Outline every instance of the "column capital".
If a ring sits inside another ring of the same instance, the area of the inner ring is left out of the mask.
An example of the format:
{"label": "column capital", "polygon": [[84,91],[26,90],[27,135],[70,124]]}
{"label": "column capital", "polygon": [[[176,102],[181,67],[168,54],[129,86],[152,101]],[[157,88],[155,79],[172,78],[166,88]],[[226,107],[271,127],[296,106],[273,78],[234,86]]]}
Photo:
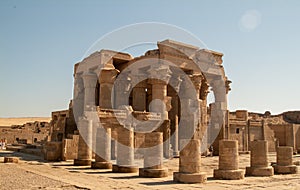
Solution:
{"label": "column capital", "polygon": [[225,84],[226,90],[226,94],[230,93],[228,92],[231,91],[230,83],[231,85],[232,81],[231,81],[227,79],[226,78]]}
{"label": "column capital", "polygon": [[174,90],[178,93],[180,89],[180,86],[182,82],[183,81],[179,75],[177,76],[172,76],[169,82],[170,85],[173,89],[174,87]]}
{"label": "column capital", "polygon": [[209,92],[209,83],[208,85],[207,81],[206,81],[202,82],[202,83],[200,91],[200,99],[204,100],[207,99],[207,96]]}
{"label": "column capital", "polygon": [[128,93],[130,90],[132,86],[131,81],[132,81],[132,77],[128,75],[119,75],[118,79],[117,79],[116,83],[113,84],[117,86],[116,87],[117,91],[124,93]]}
{"label": "column capital", "polygon": [[97,80],[97,76],[96,73],[90,72],[91,71],[87,72],[86,72],[82,74],[83,84],[84,82],[84,88],[95,88]]}
{"label": "column capital", "polygon": [[136,86],[133,87],[135,87],[146,88],[147,86],[147,81],[146,83],[147,76],[143,74],[130,74],[131,82],[132,80],[131,84]]}
{"label": "column capital", "polygon": [[194,75],[190,76],[191,80],[193,83],[196,89],[196,90],[200,90],[202,82],[202,81],[204,78],[205,77],[201,74],[192,74]]}
{"label": "column capital", "polygon": [[99,80],[100,84],[103,83],[109,83],[113,84],[117,76],[120,72],[119,70],[115,69],[102,69],[99,76]]}
{"label": "column capital", "polygon": [[158,81],[165,81],[163,82],[168,83],[171,77],[172,72],[171,71],[168,65],[164,65],[164,64],[159,65],[155,64],[157,65],[152,65],[150,69],[149,68],[148,72],[150,76],[150,78],[154,79],[158,79]]}

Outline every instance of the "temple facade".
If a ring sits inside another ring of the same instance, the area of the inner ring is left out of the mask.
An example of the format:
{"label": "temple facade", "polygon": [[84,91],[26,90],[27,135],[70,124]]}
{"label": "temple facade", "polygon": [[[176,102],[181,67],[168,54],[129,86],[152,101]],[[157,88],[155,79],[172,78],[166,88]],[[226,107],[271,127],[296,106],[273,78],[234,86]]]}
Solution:
{"label": "temple facade", "polygon": [[[167,158],[179,155],[179,150],[185,145],[180,143],[182,139],[199,139],[204,150],[216,139],[221,131],[221,139],[224,135],[222,128],[226,123],[227,103],[227,94],[230,90],[229,83],[222,65],[222,53],[200,48],[171,40],[167,40],[157,43],[157,49],[147,51],[143,56],[133,58],[130,54],[108,50],[102,50],[94,53],[75,65],[74,70],[74,96],[68,110],[53,113],[57,122],[60,115],[62,120],[59,125],[65,126],[63,131],[59,126],[52,130],[52,141],[73,138],[73,135],[88,133],[86,123],[79,121],[86,120],[91,121],[91,134],[79,137],[78,143],[85,143],[84,149],[90,148],[96,151],[96,132],[99,127],[111,130],[111,158],[117,157],[117,151],[118,137],[123,129],[132,129],[134,133],[133,147],[135,148],[135,158],[143,155],[139,148],[144,148],[145,134],[160,131],[163,135],[163,155]],[[209,92],[214,95],[214,102],[208,107],[207,97]],[[86,126],[79,126],[81,124]]]}

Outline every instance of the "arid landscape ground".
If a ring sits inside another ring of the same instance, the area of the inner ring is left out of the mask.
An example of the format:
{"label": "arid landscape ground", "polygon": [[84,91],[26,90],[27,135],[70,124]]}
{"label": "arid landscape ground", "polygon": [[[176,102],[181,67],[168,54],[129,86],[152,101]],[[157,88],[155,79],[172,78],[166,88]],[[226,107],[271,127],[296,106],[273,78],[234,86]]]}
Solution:
{"label": "arid landscape ground", "polygon": [[[129,174],[113,173],[109,170],[90,169],[89,167],[79,166],[73,166],[73,161],[57,162],[45,162],[39,157],[17,152],[6,151],[2,150],[0,153],[0,190],[13,189],[165,189],[163,190],[172,189],[182,190],[189,189],[209,189],[213,190],[222,189],[267,189],[296,190],[300,189],[300,174],[286,175],[275,175],[271,177],[247,177],[242,180],[216,180],[212,178],[214,169],[218,168],[218,157],[202,157],[202,170],[207,173],[208,179],[206,183],[202,184],[182,184],[173,182],[172,173],[178,170],[178,157],[165,162],[165,166],[169,168],[169,177],[163,178],[140,178],[137,173]],[[17,164],[11,164],[3,163],[4,157],[10,155],[20,157],[20,162]],[[243,169],[249,165],[249,154],[242,154],[240,157],[240,168]],[[276,160],[275,154],[270,154],[269,158],[272,163]],[[294,155],[294,161],[300,161],[300,155]]]}
{"label": "arid landscape ground", "polygon": [[28,122],[33,122],[37,121],[41,122],[46,121],[44,122],[48,122],[52,119],[49,117],[20,117],[18,118],[0,118],[0,126],[5,126],[18,125],[22,125]]}

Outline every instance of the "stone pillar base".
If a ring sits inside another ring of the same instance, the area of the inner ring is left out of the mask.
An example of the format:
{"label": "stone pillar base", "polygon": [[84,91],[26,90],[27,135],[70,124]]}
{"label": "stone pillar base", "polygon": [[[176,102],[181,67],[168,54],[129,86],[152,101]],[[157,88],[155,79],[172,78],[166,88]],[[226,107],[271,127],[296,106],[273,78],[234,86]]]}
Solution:
{"label": "stone pillar base", "polygon": [[90,166],[92,161],[89,159],[74,159],[74,166]]}
{"label": "stone pillar base", "polygon": [[168,169],[164,168],[160,169],[150,169],[140,168],[139,171],[139,176],[142,177],[157,178],[167,177],[168,175]]}
{"label": "stone pillar base", "polygon": [[91,164],[91,168],[94,169],[112,169],[112,163],[110,162],[92,162]]}
{"label": "stone pillar base", "polygon": [[244,179],[245,172],[242,170],[223,170],[215,169],[213,175],[214,178],[217,179],[236,180],[243,179]]}
{"label": "stone pillar base", "polygon": [[207,177],[205,173],[201,172],[202,173],[188,173],[174,172],[173,175],[173,181],[183,183],[203,183],[207,181]]}
{"label": "stone pillar base", "polygon": [[274,171],[273,167],[269,166],[267,167],[246,167],[246,176],[256,176],[261,177],[268,176],[272,176],[274,175]]}
{"label": "stone pillar base", "polygon": [[19,158],[17,157],[4,157],[4,163],[18,163],[19,162]]}
{"label": "stone pillar base", "polygon": [[274,172],[277,174],[294,174],[298,173],[298,167],[295,165],[283,166],[277,165],[273,165],[274,169]]}
{"label": "stone pillar base", "polygon": [[136,166],[126,166],[112,165],[112,172],[117,173],[137,173],[139,170],[140,169]]}

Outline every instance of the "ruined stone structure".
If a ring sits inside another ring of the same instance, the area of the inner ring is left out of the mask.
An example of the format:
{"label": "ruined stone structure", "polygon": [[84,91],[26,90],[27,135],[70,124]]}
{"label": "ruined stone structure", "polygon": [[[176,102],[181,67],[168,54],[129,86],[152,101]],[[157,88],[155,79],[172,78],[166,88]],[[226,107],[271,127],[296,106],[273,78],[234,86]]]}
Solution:
{"label": "ruined stone structure", "polygon": [[44,158],[49,161],[66,160],[77,159],[78,149],[78,145],[79,137],[76,123],[75,122],[73,113],[72,102],[69,103],[69,109],[65,110],[57,111],[52,112],[52,119],[50,122],[50,133],[48,138],[48,142],[44,145]]}
{"label": "ruined stone structure", "polygon": [[239,169],[239,161],[238,146],[238,142],[235,140],[221,140],[219,143],[219,169],[215,169],[214,172],[214,178],[219,179],[234,180],[243,179],[245,174],[244,171]]}
{"label": "ruined stone structure", "polygon": [[4,127],[0,127],[0,139],[6,139],[6,143],[9,144],[28,144],[41,143],[39,144],[46,142],[49,135],[49,129],[50,131],[49,123],[47,122],[41,122],[35,121],[37,122],[29,122],[25,124],[21,125],[15,125]]}
{"label": "ruined stone structure", "polygon": [[298,170],[297,166],[293,164],[293,147],[284,146],[281,146],[277,147],[277,160],[275,165],[273,165],[275,173],[278,174],[294,174],[298,172]]}
{"label": "ruined stone structure", "polygon": [[[187,144],[181,144],[181,139],[198,139],[202,144],[208,125],[212,126],[209,134],[213,134],[216,136],[207,136],[208,141],[213,141],[224,124],[224,117],[227,110],[227,94],[230,88],[222,66],[222,54],[169,40],[158,42],[158,49],[148,51],[143,56],[135,58],[126,53],[103,50],[94,53],[75,66],[74,77],[74,93],[73,106],[74,118],[77,123],[88,123],[92,120],[91,135],[81,134],[81,129],[86,130],[87,125],[77,126],[80,134],[79,140],[77,161],[81,159],[87,161],[84,165],[89,163],[92,158],[89,148],[95,150],[97,140],[96,133],[98,128],[111,129],[111,158],[116,158],[118,165],[112,168],[115,172],[117,167],[128,168],[133,167],[133,159],[144,157],[142,150],[147,142],[146,133],[161,132],[163,137],[163,157],[168,158],[178,155],[179,150],[184,148]],[[210,86],[216,101],[210,106],[211,119],[208,124],[207,111],[207,95],[209,91]],[[101,157],[100,153],[94,152]],[[85,152],[83,157],[81,152]]]}
{"label": "ruined stone structure", "polygon": [[246,175],[249,176],[270,176],[274,175],[274,171],[272,167],[270,165],[268,161],[268,142],[265,140],[256,140],[250,142],[250,149],[251,153],[250,162],[250,167],[246,167]]}
{"label": "ruined stone structure", "polygon": [[251,141],[258,140],[266,140],[268,143],[268,150],[271,152],[276,152],[276,146],[289,146],[293,147],[293,152],[300,152],[300,124],[299,120],[300,116],[300,112],[295,111],[285,112],[281,114],[277,115],[271,115],[268,111],[264,114],[253,113],[249,113],[245,110],[238,110],[235,112],[230,112],[228,121],[229,125],[226,125],[225,134],[226,138],[234,140],[238,140],[239,144],[239,151],[249,151],[250,149],[249,145]]}
{"label": "ruined stone structure", "polygon": [[163,136],[161,132],[152,132],[154,133],[145,134],[145,141],[144,143],[145,147],[143,148],[147,148],[144,153],[144,168],[140,168],[139,171],[139,176],[144,177],[167,177],[168,175],[168,169],[164,168],[163,165]]}
{"label": "ruined stone structure", "polygon": [[179,172],[174,172],[173,177],[174,181],[178,182],[187,183],[201,183],[206,182],[207,178],[205,173],[201,172],[201,161],[200,148],[199,150],[200,145],[200,141],[198,140],[183,139],[183,141],[187,141],[186,146],[180,151],[179,166]]}

